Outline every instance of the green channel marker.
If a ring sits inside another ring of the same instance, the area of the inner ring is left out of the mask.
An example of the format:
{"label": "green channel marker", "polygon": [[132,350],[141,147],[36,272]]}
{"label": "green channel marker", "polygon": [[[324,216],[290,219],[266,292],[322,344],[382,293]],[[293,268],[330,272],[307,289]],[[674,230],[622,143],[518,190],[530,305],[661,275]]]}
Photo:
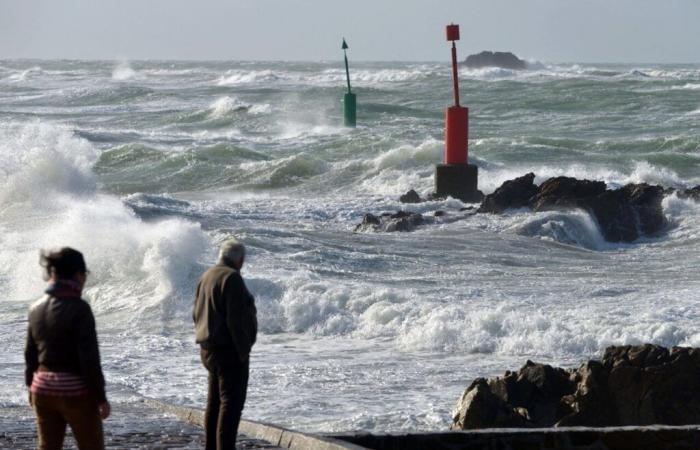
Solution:
{"label": "green channel marker", "polygon": [[352,127],[356,127],[356,95],[351,92],[351,88],[347,52],[348,46],[344,38],[343,39],[342,48],[344,52],[345,63],[348,92],[344,96],[343,102],[344,110],[344,122],[345,126]]}

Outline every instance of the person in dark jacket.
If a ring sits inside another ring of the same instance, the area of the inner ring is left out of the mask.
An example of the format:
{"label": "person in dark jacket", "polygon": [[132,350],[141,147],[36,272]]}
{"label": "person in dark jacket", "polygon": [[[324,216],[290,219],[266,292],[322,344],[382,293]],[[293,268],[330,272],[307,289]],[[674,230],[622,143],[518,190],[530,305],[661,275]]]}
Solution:
{"label": "person in dark jacket", "polygon": [[208,397],[205,415],[206,441],[206,450],[233,450],[243,407],[245,402],[249,375],[249,356],[256,339],[257,327],[256,310],[253,297],[248,291],[240,273],[245,257],[245,246],[234,238],[221,245],[218,263],[203,274],[197,286],[193,313],[196,335],[196,342],[201,346],[201,359],[208,372]]}
{"label": "person in dark jacket", "polygon": [[75,439],[80,450],[104,450],[102,421],[110,415],[110,406],[106,398],[104,378],[101,367],[94,317],[88,303],[80,298],[88,273],[83,256],[79,251],[67,247],[51,253],[42,252],[41,261],[50,283],[43,297],[30,306],[25,354],[25,380],[30,392],[29,400],[35,411],[37,424],[39,450],[58,450],[62,448],[67,424],[71,427]]}

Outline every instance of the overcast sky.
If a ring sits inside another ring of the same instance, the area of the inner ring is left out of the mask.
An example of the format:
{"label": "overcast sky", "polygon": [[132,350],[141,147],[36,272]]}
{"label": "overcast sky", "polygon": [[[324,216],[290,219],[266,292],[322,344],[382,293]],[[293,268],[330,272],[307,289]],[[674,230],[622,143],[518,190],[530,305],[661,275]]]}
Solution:
{"label": "overcast sky", "polygon": [[410,60],[435,61],[449,58],[444,27],[449,22],[460,24],[462,39],[458,44],[460,58],[485,49],[516,52],[521,57],[551,62],[700,62],[700,0],[350,0],[343,2],[332,0],[0,0],[0,58],[157,59],[304,60],[335,60],[343,56],[340,47],[342,35],[349,41],[351,58],[358,60]]}

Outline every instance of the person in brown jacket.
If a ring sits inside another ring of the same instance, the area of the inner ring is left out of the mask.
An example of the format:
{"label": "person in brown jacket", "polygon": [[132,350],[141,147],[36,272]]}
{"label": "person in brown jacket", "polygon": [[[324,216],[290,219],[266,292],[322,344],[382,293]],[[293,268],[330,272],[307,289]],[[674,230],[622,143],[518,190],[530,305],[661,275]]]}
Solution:
{"label": "person in brown jacket", "polygon": [[25,352],[25,380],[30,392],[29,400],[36,413],[39,450],[58,450],[62,449],[67,425],[71,427],[75,439],[80,450],[103,450],[104,444],[102,421],[110,415],[110,406],[106,399],[104,378],[101,367],[94,317],[88,303],[80,298],[88,272],[83,257],[79,251],[67,247],[48,254],[42,252],[41,263],[50,282],[45,295],[30,307]]}
{"label": "person in brown jacket", "polygon": [[256,339],[257,327],[256,310],[253,297],[248,291],[240,273],[245,257],[245,246],[234,238],[223,243],[220,249],[218,263],[203,274],[197,286],[193,312],[193,319],[195,324],[196,340],[201,349],[200,353],[203,364],[208,371],[208,395],[205,419],[206,450],[234,450],[237,432],[246,397],[249,372],[249,356]]}

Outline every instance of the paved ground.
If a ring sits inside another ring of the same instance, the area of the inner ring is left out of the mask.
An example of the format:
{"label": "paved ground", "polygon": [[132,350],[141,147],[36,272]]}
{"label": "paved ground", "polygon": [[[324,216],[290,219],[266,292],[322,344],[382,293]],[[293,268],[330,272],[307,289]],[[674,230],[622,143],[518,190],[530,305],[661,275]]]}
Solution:
{"label": "paved ground", "polygon": [[[203,429],[187,424],[155,410],[142,403],[114,404],[112,414],[104,423],[106,448],[110,450],[127,450],[204,449]],[[16,449],[27,450],[36,448],[36,432],[33,413],[28,407],[0,408],[0,449]],[[266,442],[239,436],[237,448],[244,450],[255,450],[259,449],[274,450],[279,448]],[[77,449],[70,433],[64,444],[64,449]]]}

